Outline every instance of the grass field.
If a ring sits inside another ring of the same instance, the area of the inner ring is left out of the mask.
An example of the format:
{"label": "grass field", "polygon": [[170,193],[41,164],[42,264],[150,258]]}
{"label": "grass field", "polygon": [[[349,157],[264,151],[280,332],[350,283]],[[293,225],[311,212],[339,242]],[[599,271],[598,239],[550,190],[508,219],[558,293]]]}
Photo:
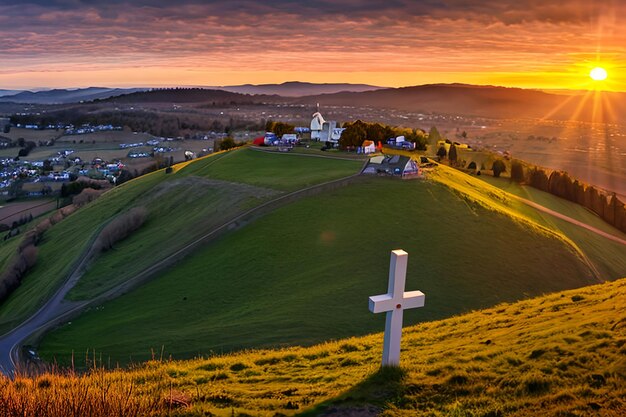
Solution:
{"label": "grass field", "polygon": [[[107,192],[98,200],[77,212],[48,231],[39,249],[39,261],[15,293],[0,306],[0,334],[8,330],[34,312],[61,284],[87,244],[97,235],[100,227],[117,214],[134,206],[144,205],[150,212],[147,223],[127,242],[123,242],[120,250],[115,249],[97,259],[71,296],[76,298],[89,297],[100,293],[191,241],[200,233],[206,232],[223,220],[264,201],[277,191],[257,189],[241,184],[230,187],[208,179],[232,180],[231,175],[241,182],[268,184],[272,178],[259,178],[259,173],[280,173],[288,179],[278,187],[294,189],[358,172],[359,162],[290,156],[278,161],[272,159],[280,156],[268,156],[244,149],[215,155],[194,161],[175,173],[169,175],[159,171],[128,182]],[[124,264],[123,271],[114,268]]]}
{"label": "grass field", "polygon": [[333,178],[338,178],[358,172],[362,165],[362,161],[348,161],[337,159],[326,159],[289,154],[290,153],[273,154],[256,151],[249,149],[241,149],[235,158],[227,156],[222,159],[219,164],[190,164],[179,172],[185,175],[194,175],[234,182],[244,183],[260,187],[265,187],[285,191],[291,191],[326,181]]}
{"label": "grass field", "polygon": [[[626,279],[556,294],[512,304],[503,304],[487,310],[404,328],[402,345],[401,369],[379,369],[383,334],[336,341],[306,348],[298,347],[281,350],[259,350],[182,362],[154,361],[130,371],[95,372],[85,377],[45,375],[32,379],[0,380],[0,401],[6,401],[9,415],[35,414],[38,405],[53,405],[39,410],[62,408],[69,398],[84,398],[83,402],[66,413],[81,417],[111,415],[106,410],[120,410],[136,405],[145,414],[191,416],[207,415],[222,416],[332,415],[337,416],[468,416],[622,416],[626,414]],[[171,411],[174,400],[187,406]]]}
{"label": "grass field", "polygon": [[162,346],[177,358],[251,347],[303,344],[367,333],[381,328],[384,317],[371,317],[367,309],[367,296],[385,292],[390,249],[403,248],[410,254],[407,290],[419,289],[427,293],[427,308],[407,313],[406,323],[437,319],[499,303],[593,283],[589,269],[564,242],[539,228],[533,229],[498,212],[470,202],[440,183],[427,181],[401,181],[384,178],[372,178],[345,188],[301,200],[274,212],[189,257],[157,279],[132,292],[89,312],[46,337],[39,348],[43,357],[67,363],[72,353],[94,348],[115,362],[148,359],[151,348],[160,351]]}
{"label": "grass field", "polygon": [[[596,267],[604,277],[611,279],[626,276],[626,246],[590,232],[570,223],[541,212],[523,204],[519,204],[518,208],[539,223],[566,235],[591,259]],[[531,187],[520,185],[503,178],[495,178],[488,176],[481,176],[482,180],[510,193],[535,202],[560,213],[626,240],[626,235],[608,224],[595,214],[582,206]]]}

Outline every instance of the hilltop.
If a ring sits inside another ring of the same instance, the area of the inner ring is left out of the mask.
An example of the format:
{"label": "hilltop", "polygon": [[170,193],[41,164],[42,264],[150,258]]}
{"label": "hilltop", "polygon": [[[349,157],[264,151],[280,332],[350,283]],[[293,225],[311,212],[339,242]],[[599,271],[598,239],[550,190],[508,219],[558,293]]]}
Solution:
{"label": "hilltop", "polygon": [[[305,148],[291,153],[280,153],[245,147],[175,165],[170,173],[160,170],[119,185],[51,227],[37,244],[38,261],[14,293],[0,307],[0,328],[5,332],[17,326],[52,299],[55,304],[8,336],[0,338],[4,352],[0,364],[9,371],[16,346],[30,343],[47,362],[86,367],[83,352],[90,351],[119,366],[149,359],[156,350],[178,359],[243,349],[303,345],[367,334],[381,328],[362,306],[369,295],[381,292],[390,248],[402,248],[410,252],[408,289],[420,289],[429,294],[429,308],[407,313],[406,324],[443,319],[464,312],[624,276],[626,268],[625,246],[601,236],[591,237],[570,223],[555,223],[505,192],[475,177],[441,165],[423,179],[402,181],[390,178],[358,176],[364,162],[358,155]],[[105,253],[92,250],[102,230],[135,209],[147,213],[144,224]],[[597,217],[569,206],[560,209],[555,196],[545,195],[542,203],[612,233]],[[0,244],[0,261],[7,265],[19,242],[14,238]],[[72,317],[58,317],[66,307],[72,309]]]}
{"label": "hilltop", "polygon": [[[430,309],[407,313],[407,323],[437,319],[503,302],[596,283],[600,274],[594,274],[591,263],[608,279],[622,276],[624,248],[613,242],[593,241],[601,251],[586,257],[587,247],[569,237],[570,228],[553,228],[502,191],[466,174],[440,166],[426,181],[397,181],[387,178],[357,177],[343,187],[322,188],[323,192],[300,196],[248,222],[197,248],[168,269],[163,269],[145,284],[72,320],[44,338],[38,351],[45,359],[69,365],[73,351],[92,349],[121,364],[150,358],[150,350],[162,350],[178,358],[188,358],[211,351],[219,352],[250,348],[310,344],[325,340],[369,333],[377,329],[366,311],[360,309],[364,298],[380,290],[390,248],[401,247],[411,253],[408,285],[430,292]],[[190,163],[169,176],[159,171],[105,196],[81,215],[95,228],[109,207],[131,199],[134,205],[145,205],[151,213],[147,225],[95,261],[67,296],[74,301],[87,301],[128,280],[182,245],[191,233],[208,230],[244,208],[259,204],[258,199],[236,200],[226,192],[216,197],[212,190],[239,190],[268,199],[301,189],[308,176],[317,175],[315,183],[357,172],[362,162],[320,158],[320,152],[309,155],[268,153],[244,149]],[[28,293],[24,291],[0,311],[3,321],[14,319]],[[78,223],[68,222],[63,228],[67,236],[76,236]],[[33,272],[42,281],[56,262]],[[63,249],[58,245],[41,247],[41,253]],[[183,206],[185,215],[173,214]]]}
{"label": "hilltop", "polygon": [[[165,415],[178,405],[175,415],[258,416],[319,415],[330,416],[465,416],[534,416],[538,415],[571,416],[620,416],[626,411],[626,281],[622,280],[550,295],[405,328],[403,336],[402,369],[379,369],[383,334],[335,341],[306,348],[296,347],[278,350],[259,350],[179,362],[155,360],[130,371],[95,371],[83,377],[43,375],[33,379],[19,377],[13,384],[5,379],[0,381],[0,401],[8,415],[36,414],[43,417],[51,415],[49,410],[67,411],[71,407],[75,415],[104,415],[115,410],[127,415]],[[82,394],[83,401],[73,406],[71,399]],[[370,316],[382,328],[380,317]],[[35,408],[38,403],[48,407]]]}

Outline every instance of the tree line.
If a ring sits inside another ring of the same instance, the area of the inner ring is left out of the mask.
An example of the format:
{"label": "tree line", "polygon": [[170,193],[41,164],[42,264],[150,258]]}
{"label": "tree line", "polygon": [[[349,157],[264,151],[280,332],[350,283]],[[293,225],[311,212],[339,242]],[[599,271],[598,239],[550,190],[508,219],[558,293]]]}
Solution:
{"label": "tree line", "polygon": [[511,164],[511,179],[516,182],[526,184],[583,206],[594,212],[605,221],[619,230],[626,233],[626,205],[617,197],[616,193],[608,194],[594,186],[590,185],[571,177],[566,171],[551,171],[536,166],[530,167],[524,165],[520,160],[513,160]]}
{"label": "tree line", "polygon": [[12,115],[11,124],[34,124],[42,127],[52,124],[62,123],[76,126],[87,125],[109,125],[127,127],[134,131],[141,132],[146,132],[156,136],[167,137],[179,137],[189,132],[206,131],[224,132],[229,133],[234,130],[260,130],[264,127],[260,122],[229,117],[225,117],[217,119],[210,119],[200,114],[182,113],[171,114],[144,110],[121,111],[103,110],[95,111],[95,109],[74,107],[72,108],[54,111],[39,115]]}

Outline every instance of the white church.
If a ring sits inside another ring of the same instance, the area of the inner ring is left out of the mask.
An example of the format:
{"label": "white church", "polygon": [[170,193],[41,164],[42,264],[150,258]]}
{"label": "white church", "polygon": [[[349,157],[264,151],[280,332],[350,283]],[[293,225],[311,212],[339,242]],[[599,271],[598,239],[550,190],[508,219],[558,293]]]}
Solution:
{"label": "white church", "polygon": [[342,133],[346,129],[337,127],[337,121],[326,121],[318,110],[317,112],[313,114],[310,126],[311,134],[311,139],[324,142],[338,143]]}

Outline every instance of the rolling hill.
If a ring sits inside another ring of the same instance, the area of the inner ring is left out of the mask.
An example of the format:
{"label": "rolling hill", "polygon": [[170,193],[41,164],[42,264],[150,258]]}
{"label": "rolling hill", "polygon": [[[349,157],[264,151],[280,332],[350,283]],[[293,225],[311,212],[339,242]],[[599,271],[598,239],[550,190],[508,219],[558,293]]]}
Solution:
{"label": "rolling hill", "polygon": [[[363,162],[309,149],[307,155],[272,153],[243,148],[176,165],[170,175],[161,170],[121,185],[51,228],[39,246],[40,260],[15,293],[0,308],[0,327],[6,332],[38,309],[62,284],[105,224],[133,207],[144,207],[149,219],[137,232],[91,262],[67,297],[67,306],[91,303],[89,311],[47,335],[39,344],[42,357],[69,365],[74,352],[95,351],[106,360],[122,364],[149,358],[152,350],[179,358],[250,348],[313,344],[326,340],[365,334],[378,330],[381,322],[370,318],[363,303],[368,296],[384,290],[389,251],[400,246],[410,253],[409,289],[421,289],[429,294],[429,309],[407,313],[407,323],[441,319],[475,309],[624,276],[624,248],[603,239],[593,241],[596,251],[579,244],[587,237],[554,224],[528,210],[507,193],[479,179],[440,165],[426,180],[400,181],[384,178],[355,176]],[[85,366],[83,359],[74,360],[76,366]]]}
{"label": "rolling hill", "polygon": [[[122,415],[237,416],[403,416],[620,416],[626,414],[626,279],[550,295],[432,322],[406,327],[403,334],[401,368],[379,369],[382,346],[382,334],[335,341],[310,347],[293,347],[288,349],[247,351],[229,355],[214,355],[189,361],[159,360],[159,351],[154,361],[128,371],[104,371],[97,367],[86,375],[44,374],[34,378],[20,377],[13,381],[0,378],[0,402],[8,416],[29,415],[51,417],[59,414],[98,417],[118,413]],[[382,322],[370,314],[370,320],[378,322],[378,329],[382,329]]]}
{"label": "rolling hill", "polygon": [[398,109],[413,112],[453,114],[495,118],[543,118],[620,123],[626,116],[626,93],[613,93],[603,92],[596,100],[594,92],[569,95],[547,93],[538,90],[458,84],[434,84],[410,87],[387,89],[356,93],[349,92],[307,97],[301,99],[302,103],[341,106],[365,106]]}
{"label": "rolling hill", "polygon": [[270,95],[278,95],[284,97],[299,97],[313,95],[338,93],[341,92],[356,92],[371,91],[384,88],[365,84],[333,83],[326,83],[286,82],[281,84],[267,84],[255,85],[249,84],[232,86],[216,87],[209,87],[213,88],[243,94]]}
{"label": "rolling hill", "polygon": [[91,101],[97,99],[105,99],[110,97],[133,93],[139,91],[145,91],[145,88],[127,88],[129,89],[115,88],[89,87],[90,88],[68,89],[56,89],[32,92],[28,91],[16,92],[12,94],[0,94],[0,102],[22,103],[35,104],[60,104],[75,103],[83,101]]}
{"label": "rolling hill", "polygon": [[[598,242],[604,253],[616,253],[617,260],[601,256],[586,256],[569,233],[540,222],[505,193],[473,177],[443,167],[427,181],[394,181],[378,178],[360,179],[352,185],[294,201],[198,250],[149,283],[78,318],[47,337],[41,344],[41,355],[67,364],[73,350],[92,348],[120,363],[148,358],[150,350],[164,348],[177,358],[250,347],[305,344],[374,331],[366,311],[360,309],[361,301],[380,289],[389,249],[400,246],[412,254],[410,286],[430,291],[433,302],[428,312],[409,313],[410,320],[432,320],[507,301],[597,282],[589,262],[610,272],[603,278],[615,278],[625,273],[619,260],[625,249]],[[171,179],[201,177],[264,188],[282,186],[280,182],[302,177],[293,170],[309,159],[296,155],[267,154],[243,149],[204,167],[211,159],[194,162],[177,171]],[[137,270],[135,264],[146,265],[140,253],[153,253],[148,243],[156,229],[147,228],[120,243],[116,251],[102,257],[85,275],[69,296],[74,300],[87,300]],[[154,227],[168,227],[166,219],[172,208],[155,206]],[[342,300],[340,319],[331,325],[332,309],[338,299]],[[167,248],[167,232],[159,241]]]}

